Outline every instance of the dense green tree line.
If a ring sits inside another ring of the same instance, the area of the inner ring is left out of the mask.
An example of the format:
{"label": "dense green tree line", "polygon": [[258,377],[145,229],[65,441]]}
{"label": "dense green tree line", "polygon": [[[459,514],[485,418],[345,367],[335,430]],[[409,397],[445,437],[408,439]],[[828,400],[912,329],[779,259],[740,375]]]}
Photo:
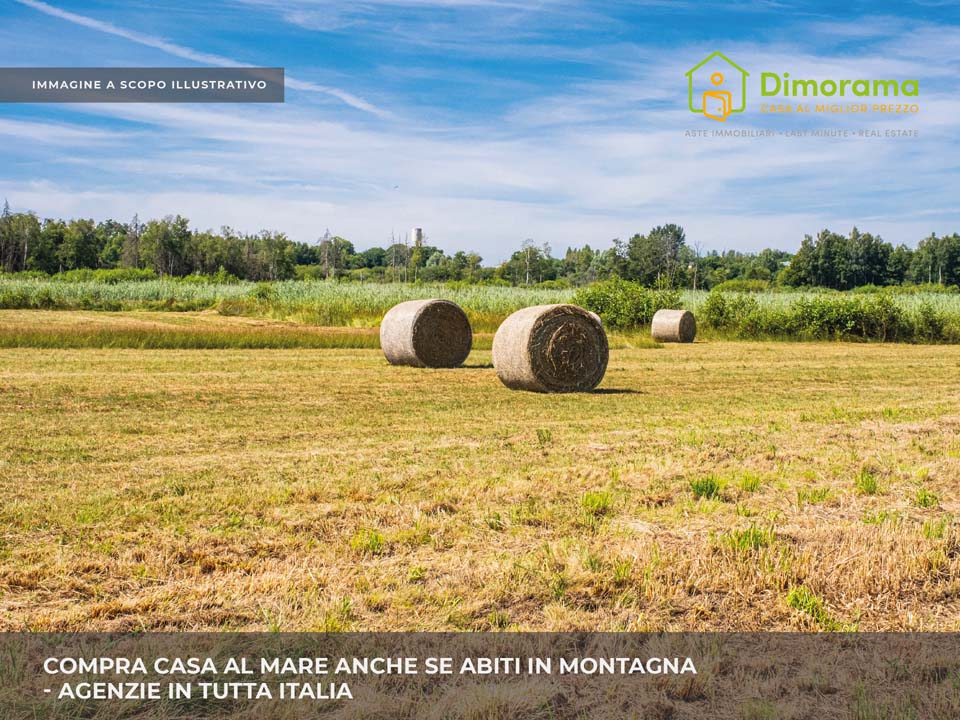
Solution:
{"label": "dense green tree line", "polygon": [[673,224],[662,225],[624,241],[616,238],[608,249],[568,248],[562,257],[554,257],[549,244],[525,240],[509,259],[495,266],[484,266],[478,253],[460,251],[450,255],[433,245],[398,242],[358,251],[350,240],[327,233],[314,244],[292,242],[283,233],[264,231],[251,236],[223,226],[219,232],[192,230],[187,219],[178,215],[141,223],[136,216],[129,222],[41,219],[31,213],[12,213],[6,203],[0,216],[0,267],[4,272],[37,271],[50,274],[79,269],[136,268],[170,276],[201,274],[256,280],[303,278],[381,281],[453,281],[529,285],[545,283],[577,287],[616,276],[652,287],[708,289],[729,281],[748,281],[757,286],[825,287],[843,290],[866,285],[894,285],[908,283],[960,285],[960,235],[924,238],[914,250],[904,245],[894,246],[880,237],[854,229],[846,236],[823,229],[816,237],[806,236],[795,254],[769,249],[756,253],[700,251],[699,245],[688,244],[683,228]]}

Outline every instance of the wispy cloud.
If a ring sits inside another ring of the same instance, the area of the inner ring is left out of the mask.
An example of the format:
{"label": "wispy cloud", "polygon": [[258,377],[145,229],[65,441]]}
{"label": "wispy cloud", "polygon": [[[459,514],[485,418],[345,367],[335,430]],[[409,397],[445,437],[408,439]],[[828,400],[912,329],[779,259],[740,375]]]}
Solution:
{"label": "wispy cloud", "polygon": [[[911,139],[700,138],[684,136],[684,130],[720,128],[685,111],[684,71],[714,47],[714,39],[696,35],[650,40],[635,27],[608,35],[595,30],[615,27],[616,19],[591,20],[577,13],[601,13],[631,4],[570,2],[519,3],[472,0],[373,0],[352,4],[302,0],[248,0],[239,12],[263,22],[274,42],[300,43],[303,66],[314,61],[314,34],[270,19],[291,10],[340,12],[339,20],[364,24],[329,40],[326,56],[348,59],[330,69],[348,76],[364,66],[364,88],[382,89],[399,108],[396,123],[367,123],[361,114],[332,112],[329,104],[305,102],[302,94],[278,106],[97,105],[51,108],[52,117],[77,121],[41,128],[8,124],[7,133],[55,133],[56,126],[68,128],[65,158],[24,164],[0,182],[13,204],[46,214],[149,217],[180,211],[201,227],[228,223],[244,230],[285,229],[297,240],[313,240],[326,226],[364,246],[386,242],[393,227],[426,226],[434,243],[447,249],[474,248],[492,262],[507,255],[527,236],[559,249],[587,242],[596,247],[661,222],[678,222],[706,249],[794,248],[805,233],[857,224],[896,242],[914,242],[931,231],[960,230],[960,210],[956,210],[959,98],[955,25],[891,17],[799,21],[785,8],[775,31],[737,33],[734,21],[715,32],[730,34],[722,48],[753,71],[787,69],[795,77],[920,77],[922,110],[918,116],[861,116],[769,117],[754,108],[723,126],[744,130],[770,128],[913,128],[921,135]],[[195,62],[230,64],[229,60],[106,24],[86,17],[95,27]],[[484,49],[420,53],[421,45],[395,53],[380,31],[398,25],[404,33],[424,33],[431,50],[479,36]],[[83,127],[132,130],[105,153],[83,134]],[[435,11],[441,25],[423,25],[421,11]],[[767,3],[736,11],[770,13]],[[52,7],[38,0],[18,0],[31,7]],[[591,25],[589,37],[578,30],[581,20]],[[699,13],[704,4],[690,4],[689,13]]]}
{"label": "wispy cloud", "polygon": [[[454,48],[470,54],[481,53],[498,46],[502,52],[515,43],[545,40],[557,29],[578,29],[597,33],[615,26],[615,20],[602,9],[603,3],[591,3],[580,0],[397,0],[359,0],[355,2],[342,2],[338,0],[239,0],[246,5],[270,11],[289,23],[313,31],[340,33],[347,31],[388,34],[392,42],[411,48],[440,50]],[[634,3],[638,6],[677,5],[677,0],[648,0]]]}
{"label": "wispy cloud", "polygon": [[[68,11],[38,0],[14,0],[22,5],[29,7],[50,16],[94,30],[126,39],[135,43],[160,50],[172,56],[197,63],[216,66],[238,66],[243,64],[233,59],[192,49],[154,36],[120,27],[111,23]],[[298,90],[322,93],[336,98],[351,107],[384,118],[392,117],[392,113],[377,106],[352,93],[338,88],[300,80],[287,76],[284,83],[289,87]]]}
{"label": "wispy cloud", "polygon": [[130,139],[133,134],[104,130],[66,123],[55,123],[6,119],[0,119],[0,135],[44,144],[80,148],[93,144],[100,145],[106,142],[118,142]]}

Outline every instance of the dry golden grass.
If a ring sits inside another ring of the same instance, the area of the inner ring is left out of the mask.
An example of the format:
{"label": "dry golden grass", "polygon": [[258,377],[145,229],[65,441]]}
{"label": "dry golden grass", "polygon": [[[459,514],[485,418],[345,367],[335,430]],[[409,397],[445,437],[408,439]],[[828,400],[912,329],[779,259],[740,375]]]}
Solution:
{"label": "dry golden grass", "polygon": [[369,630],[524,629],[546,630],[763,629],[960,630],[960,535],[957,524],[960,466],[960,357],[953,347],[709,342],[655,349],[614,349],[601,391],[587,395],[547,396],[505,390],[489,366],[489,351],[475,351],[464,370],[390,368],[377,350],[242,350],[0,349],[0,629],[66,630],[191,629]]}
{"label": "dry golden grass", "polygon": [[15,310],[0,310],[0,347],[77,348],[206,349],[244,348],[255,349],[282,348],[332,348],[342,347],[371,348],[380,347],[376,328],[319,327],[292,322],[261,318],[225,317],[213,311],[193,312],[126,311],[120,312]]}

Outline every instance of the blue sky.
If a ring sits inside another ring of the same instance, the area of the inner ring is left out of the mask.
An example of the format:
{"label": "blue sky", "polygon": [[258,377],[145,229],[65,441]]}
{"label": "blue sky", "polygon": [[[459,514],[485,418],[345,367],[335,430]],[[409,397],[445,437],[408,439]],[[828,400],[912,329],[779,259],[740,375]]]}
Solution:
{"label": "blue sky", "polygon": [[[501,259],[528,237],[562,251],[569,245],[609,246],[611,239],[676,221],[702,249],[795,248],[805,233],[856,226],[911,245],[928,234],[960,231],[960,135],[960,7],[955,2],[672,2],[582,2],[578,0],[229,0],[224,2],[3,0],[0,4],[0,66],[210,66],[231,64],[286,67],[288,101],[282,105],[0,105],[0,191],[16,210],[32,210],[42,217],[151,218],[180,212],[199,227],[285,230],[294,240],[313,241],[327,228],[367,248],[422,225],[432,245],[478,251],[488,262]],[[755,84],[765,69],[807,78],[919,79],[918,115],[773,117],[761,114]],[[751,71],[748,112],[720,124],[687,112],[684,72],[713,50],[721,50]],[[910,129],[916,138],[688,138],[684,132],[717,129]]]}

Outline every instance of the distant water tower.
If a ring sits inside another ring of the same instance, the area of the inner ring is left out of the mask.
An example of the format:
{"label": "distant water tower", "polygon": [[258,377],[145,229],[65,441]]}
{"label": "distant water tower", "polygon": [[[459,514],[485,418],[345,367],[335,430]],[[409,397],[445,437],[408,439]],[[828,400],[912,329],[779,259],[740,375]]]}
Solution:
{"label": "distant water tower", "polygon": [[415,247],[421,247],[423,243],[423,229],[418,227],[414,227],[411,231],[411,238],[412,242]]}

